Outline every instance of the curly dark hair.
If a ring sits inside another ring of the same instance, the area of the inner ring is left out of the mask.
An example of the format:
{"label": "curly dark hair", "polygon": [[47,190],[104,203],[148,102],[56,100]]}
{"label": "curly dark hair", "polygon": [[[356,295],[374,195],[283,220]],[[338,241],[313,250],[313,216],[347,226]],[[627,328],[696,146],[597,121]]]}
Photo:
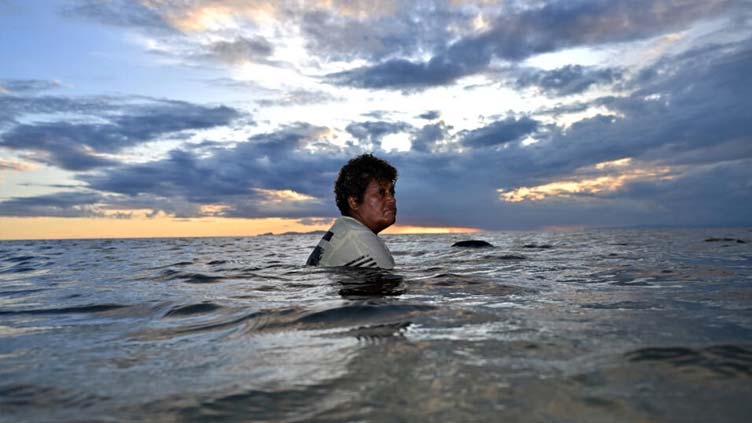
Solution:
{"label": "curly dark hair", "polygon": [[396,183],[398,176],[397,170],[387,162],[368,153],[356,157],[350,160],[340,170],[335,184],[334,191],[337,205],[342,215],[346,216],[350,215],[350,208],[348,202],[348,197],[353,196],[357,198],[359,203],[363,202],[363,197],[366,189],[371,180],[382,181],[387,181],[392,183]]}

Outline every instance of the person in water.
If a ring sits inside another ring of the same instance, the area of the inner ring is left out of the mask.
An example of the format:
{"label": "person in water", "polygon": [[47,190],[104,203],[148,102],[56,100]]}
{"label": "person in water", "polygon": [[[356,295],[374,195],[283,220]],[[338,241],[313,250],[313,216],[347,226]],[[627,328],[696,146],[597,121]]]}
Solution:
{"label": "person in water", "polygon": [[377,234],[393,224],[396,219],[397,209],[395,195],[395,185],[398,175],[397,170],[387,162],[370,154],[364,154],[350,160],[339,172],[334,189],[336,203],[342,215],[325,234],[308,259],[307,265],[332,267],[337,266],[392,269],[394,265],[394,259],[384,242]]}

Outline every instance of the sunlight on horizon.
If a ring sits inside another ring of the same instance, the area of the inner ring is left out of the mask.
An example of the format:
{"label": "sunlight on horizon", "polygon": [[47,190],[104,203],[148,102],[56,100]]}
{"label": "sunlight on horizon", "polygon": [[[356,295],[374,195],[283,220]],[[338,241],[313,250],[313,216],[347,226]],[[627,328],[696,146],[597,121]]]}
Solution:
{"label": "sunlight on horizon", "polygon": [[[106,218],[25,217],[15,218],[0,218],[0,240],[32,240],[128,238],[215,237],[242,237],[293,232],[301,233],[328,230],[334,219],[314,219],[313,224],[302,224],[305,219],[285,218],[267,218],[251,219],[208,217],[204,218],[181,219],[161,215],[154,218],[136,217],[128,219]],[[383,234],[439,234],[480,232],[477,228],[401,225],[397,224],[384,231]]]}

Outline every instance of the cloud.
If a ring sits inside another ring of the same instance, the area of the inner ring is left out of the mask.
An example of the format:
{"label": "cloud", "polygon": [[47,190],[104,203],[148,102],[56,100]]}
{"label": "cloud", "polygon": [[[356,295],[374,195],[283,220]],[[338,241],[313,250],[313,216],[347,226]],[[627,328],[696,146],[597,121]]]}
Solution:
{"label": "cloud", "polygon": [[[175,101],[154,100],[134,105],[109,106],[120,113],[98,113],[91,109],[90,100],[83,100],[83,108],[89,113],[88,118],[97,117],[101,121],[96,123],[72,123],[69,119],[47,122],[16,124],[0,134],[0,146],[11,150],[29,152],[26,157],[32,160],[69,170],[80,171],[116,165],[117,161],[106,155],[116,153],[130,147],[184,131],[205,129],[228,124],[242,114],[236,110],[225,106],[210,107]],[[17,111],[27,113],[56,107],[63,103],[77,103],[70,99],[47,99],[41,98],[25,104],[28,108]]]}
{"label": "cloud", "polygon": [[494,122],[482,128],[466,131],[461,134],[462,142],[466,146],[478,148],[500,145],[523,138],[523,137],[532,133],[539,127],[540,123],[537,121],[528,117],[514,118],[516,117],[508,117],[508,118]]}
{"label": "cloud", "polygon": [[300,28],[306,39],[308,51],[328,60],[344,60],[363,59],[373,62],[396,56],[408,57],[419,51],[430,51],[443,47],[445,40],[453,36],[452,29],[469,27],[472,17],[460,9],[441,3],[433,4],[430,8],[418,1],[393,1],[388,4],[384,2],[360,2],[361,12],[343,14],[343,8],[337,5],[353,4],[353,2],[336,2],[330,7],[322,7],[311,10],[304,10],[300,19]]}
{"label": "cloud", "polygon": [[330,218],[304,218],[298,220],[297,223],[307,226],[322,226],[331,225],[334,219]]}
{"label": "cloud", "polygon": [[446,125],[443,121],[439,121],[438,123],[426,125],[415,133],[411,141],[411,148],[413,151],[426,153],[433,151],[437,144],[441,141],[451,138],[450,131],[453,127]]}
{"label": "cloud", "polygon": [[[372,66],[365,66],[350,70],[327,75],[328,81],[334,84],[363,88],[411,90],[428,88],[433,86],[451,84],[461,77],[479,72],[489,65],[491,57],[487,52],[473,56],[462,54],[462,58],[454,59],[451,53],[447,56],[437,56],[426,62],[415,62],[404,59],[394,59]],[[452,50],[459,57],[462,46],[454,45]]]}
{"label": "cloud", "polygon": [[0,216],[37,216],[60,217],[97,217],[104,216],[97,205],[106,199],[100,194],[92,192],[62,192],[58,193],[38,196],[15,198],[3,201],[0,201]]}
{"label": "cloud", "polygon": [[33,170],[36,166],[32,164],[16,160],[12,160],[0,159],[0,171],[6,170],[15,171],[26,171]]}
{"label": "cloud", "polygon": [[429,120],[433,120],[437,119],[441,116],[441,112],[438,110],[432,110],[421,114],[418,117],[422,119]]}
{"label": "cloud", "polygon": [[567,198],[575,196],[589,196],[618,191],[634,181],[649,181],[666,180],[674,178],[677,174],[669,167],[659,167],[647,165],[632,165],[632,158],[627,158],[608,162],[603,162],[587,168],[577,170],[574,175],[562,180],[557,180],[536,186],[526,187],[519,187],[513,190],[497,189],[500,199],[507,202],[542,201],[552,198]]}
{"label": "cloud", "polygon": [[248,62],[255,62],[263,60],[267,58],[272,54],[274,49],[272,44],[263,37],[255,37],[251,39],[247,38],[239,37],[231,41],[218,41],[211,44],[208,48],[210,52],[209,56],[226,63],[235,64],[240,64]]}
{"label": "cloud", "polygon": [[517,63],[537,54],[552,52],[575,47],[594,47],[612,43],[636,41],[684,28],[696,22],[714,17],[728,11],[733,3],[721,0],[711,1],[694,0],[678,3],[666,0],[612,1],[595,1],[573,2],[555,1],[544,3],[542,7],[519,10],[508,10],[496,17],[490,29],[480,34],[471,33],[453,42],[434,49],[432,57],[427,60],[412,60],[402,57],[393,58],[328,75],[328,81],[334,84],[364,88],[408,90],[418,90],[436,86],[451,84],[462,77],[487,71],[494,58]]}
{"label": "cloud", "polygon": [[56,81],[29,79],[0,79],[0,95],[7,94],[36,94],[41,92],[56,89],[62,85]]}
{"label": "cloud", "polygon": [[502,15],[494,22],[493,29],[483,36],[478,38],[474,44],[491,45],[496,56],[508,60],[518,61],[536,54],[583,46],[596,46],[610,43],[640,40],[684,28],[696,21],[704,20],[728,11],[733,2],[722,0],[709,1],[699,0],[684,1],[680,3],[668,0],[631,0],[611,1],[596,0],[575,2],[557,1],[546,2],[542,7],[525,10],[518,14]]}
{"label": "cloud", "polygon": [[346,131],[356,139],[366,148],[371,149],[380,144],[381,141],[386,135],[403,132],[409,130],[411,126],[402,122],[372,121],[365,121],[363,122],[353,122],[346,126]]}
{"label": "cloud", "polygon": [[296,89],[284,92],[276,92],[273,99],[263,99],[256,102],[261,106],[267,107],[274,106],[296,106],[317,104],[328,103],[336,101],[344,101],[343,97],[338,97],[323,91],[315,91],[299,89]]}
{"label": "cloud", "polygon": [[609,68],[603,69],[589,68],[578,65],[568,65],[557,69],[549,71],[534,69],[526,69],[522,71],[520,76],[516,80],[516,86],[520,88],[535,87],[546,93],[558,96],[565,95],[578,94],[583,92],[594,86],[602,84],[611,84],[621,79],[623,71]]}
{"label": "cloud", "polygon": [[[566,128],[538,124],[534,135],[539,142],[528,145],[516,142],[528,132],[511,117],[477,129],[450,134],[450,138],[475,145],[462,153],[447,151],[426,155],[392,156],[401,173],[397,191],[401,224],[465,225],[501,229],[507,227],[535,227],[543,224],[628,225],[660,224],[673,225],[724,224],[750,224],[752,197],[750,170],[752,162],[752,124],[747,116],[752,104],[752,89],[746,80],[752,72],[752,53],[748,39],[737,42],[694,49],[675,56],[669,56],[652,66],[651,80],[623,82],[632,92],[622,97],[607,97],[593,100],[588,106],[606,106],[613,114],[586,118]],[[511,203],[499,200],[497,190],[512,192],[523,187],[538,188],[547,195],[546,201]],[[619,172],[583,172],[599,163],[617,160],[631,156],[640,167]],[[489,151],[484,145],[501,145],[506,148]]]}
{"label": "cloud", "polygon": [[[320,201],[330,199],[334,176],[350,153],[342,151],[336,154],[315,154],[306,150],[316,146],[328,129],[305,124],[297,124],[284,127],[275,132],[259,134],[225,149],[215,149],[209,156],[196,154],[189,150],[173,150],[167,158],[146,163],[120,166],[101,173],[84,175],[79,177],[91,190],[118,194],[127,198],[148,198],[159,199],[159,209],[167,213],[188,217],[199,214],[200,205],[209,204],[224,206],[216,215],[228,217],[257,217],[278,216],[291,217],[324,216],[333,213],[334,204]],[[171,207],[172,200],[178,207]]]}
{"label": "cloud", "polygon": [[[179,2],[175,1],[145,2],[79,0],[65,11],[68,16],[81,16],[111,25],[136,28],[158,38],[167,47],[161,51],[191,60],[210,58],[228,64],[271,60],[274,52],[301,42],[308,56],[299,63],[327,69],[331,62],[360,63],[353,68],[328,73],[324,79],[331,84],[371,89],[389,89],[413,91],[452,84],[462,77],[486,72],[500,61],[517,63],[534,55],[578,47],[594,47],[636,41],[688,28],[696,23],[724,15],[731,16],[742,6],[730,0],[688,0],[680,3],[670,0],[603,0],[482,3],[436,2],[429,5],[419,1],[357,2],[241,2],[233,0]],[[591,75],[601,81],[606,75]],[[531,83],[542,82],[533,77]]]}
{"label": "cloud", "polygon": [[78,0],[62,8],[62,13],[67,16],[86,18],[109,25],[123,27],[135,27],[158,33],[170,33],[175,32],[167,19],[161,14],[159,9],[149,7],[149,3],[124,0],[115,0],[104,2],[97,0]]}
{"label": "cloud", "polygon": [[[115,98],[104,96],[81,98],[74,98],[44,95],[38,96],[29,90],[16,94],[0,95],[0,130],[18,123],[18,119],[23,116],[54,114],[65,113],[71,115],[96,115],[113,112],[125,106],[121,101]],[[37,85],[45,85],[44,80]],[[47,80],[47,84],[53,83]]]}
{"label": "cloud", "polygon": [[[549,164],[566,161],[571,164],[579,162],[578,156],[600,161],[623,156],[674,161],[695,151],[710,149],[723,144],[731,146],[750,139],[752,124],[746,116],[746,110],[752,106],[752,90],[746,80],[752,69],[752,51],[747,40],[714,49],[710,47],[692,50],[677,57],[665,59],[654,66],[657,77],[649,83],[644,83],[629,96],[602,99],[597,101],[615,112],[619,117],[601,116],[575,123],[568,131],[557,136],[554,142],[562,145],[557,156],[550,156]],[[721,157],[717,152],[707,160],[716,160]],[[734,154],[745,153],[744,149],[733,149]]]}

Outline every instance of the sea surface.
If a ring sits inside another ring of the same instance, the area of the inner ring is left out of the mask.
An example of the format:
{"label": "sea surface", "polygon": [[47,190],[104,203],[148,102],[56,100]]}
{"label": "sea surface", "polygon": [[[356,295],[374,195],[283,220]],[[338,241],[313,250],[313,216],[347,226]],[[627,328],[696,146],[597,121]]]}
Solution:
{"label": "sea surface", "polygon": [[[320,234],[223,238],[24,241],[0,241],[0,422],[164,421],[341,422],[628,422],[752,422],[752,229],[649,229],[384,236],[398,266],[391,272],[303,267]],[[495,247],[478,249],[450,247],[455,241],[481,238]]]}

